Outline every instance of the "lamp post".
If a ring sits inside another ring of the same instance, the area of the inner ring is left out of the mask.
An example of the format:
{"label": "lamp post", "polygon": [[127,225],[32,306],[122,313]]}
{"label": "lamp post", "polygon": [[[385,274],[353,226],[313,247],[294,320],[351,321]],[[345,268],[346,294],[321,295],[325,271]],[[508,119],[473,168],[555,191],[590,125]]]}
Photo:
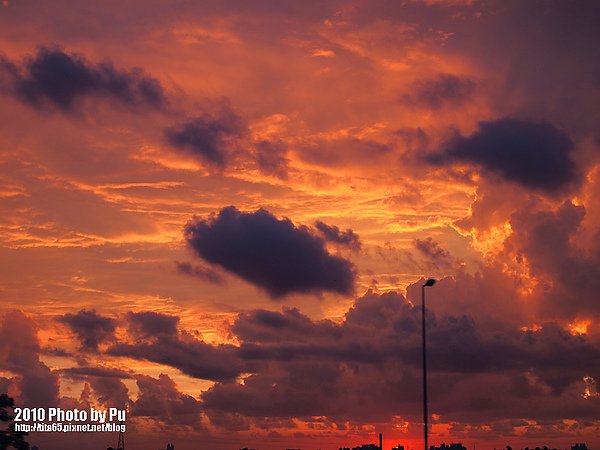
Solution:
{"label": "lamp post", "polygon": [[424,449],[428,450],[428,411],[427,388],[427,369],[426,346],[426,330],[425,307],[425,288],[433,286],[437,280],[430,278],[422,286],[422,351],[423,385],[423,407],[424,429]]}

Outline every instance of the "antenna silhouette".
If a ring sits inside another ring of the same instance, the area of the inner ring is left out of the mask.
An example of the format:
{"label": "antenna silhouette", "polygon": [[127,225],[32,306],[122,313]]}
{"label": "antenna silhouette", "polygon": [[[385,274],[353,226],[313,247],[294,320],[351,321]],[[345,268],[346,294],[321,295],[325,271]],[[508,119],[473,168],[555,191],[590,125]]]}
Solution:
{"label": "antenna silhouette", "polygon": [[430,278],[422,286],[422,347],[423,391],[423,407],[424,429],[424,450],[428,450],[428,420],[429,416],[428,411],[427,384],[427,366],[426,343],[426,322],[425,293],[425,288],[433,286],[437,280]]}

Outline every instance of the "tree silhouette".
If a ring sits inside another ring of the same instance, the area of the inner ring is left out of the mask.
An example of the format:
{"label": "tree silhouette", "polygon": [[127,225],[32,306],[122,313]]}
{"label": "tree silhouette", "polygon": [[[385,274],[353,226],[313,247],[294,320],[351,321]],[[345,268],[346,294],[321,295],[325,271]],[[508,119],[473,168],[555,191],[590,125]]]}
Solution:
{"label": "tree silhouette", "polygon": [[0,430],[0,450],[5,450],[11,447],[18,450],[29,450],[30,448],[29,443],[24,440],[28,433],[19,431],[15,431],[14,423],[10,423],[13,419],[12,411],[14,408],[14,400],[6,394],[0,394],[0,422],[9,422],[7,428]]}

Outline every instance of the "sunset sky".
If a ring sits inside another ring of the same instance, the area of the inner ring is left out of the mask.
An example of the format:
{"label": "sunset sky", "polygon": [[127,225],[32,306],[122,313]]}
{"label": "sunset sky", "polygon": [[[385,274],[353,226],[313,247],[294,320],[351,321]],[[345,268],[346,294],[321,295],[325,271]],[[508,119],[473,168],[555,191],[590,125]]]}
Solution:
{"label": "sunset sky", "polygon": [[[332,449],[376,441],[382,431],[386,450],[400,443],[410,448],[422,447],[420,285],[431,276],[439,282],[427,290],[431,444],[461,442],[469,448],[567,446],[580,442],[600,447],[600,6],[597,1],[354,0],[44,1],[2,0],[0,18],[0,392],[8,392],[19,406],[78,408],[128,407],[127,449],[156,449],[174,441],[177,450],[284,449]],[[116,447],[116,433],[78,434],[38,433],[27,438],[43,450]]]}

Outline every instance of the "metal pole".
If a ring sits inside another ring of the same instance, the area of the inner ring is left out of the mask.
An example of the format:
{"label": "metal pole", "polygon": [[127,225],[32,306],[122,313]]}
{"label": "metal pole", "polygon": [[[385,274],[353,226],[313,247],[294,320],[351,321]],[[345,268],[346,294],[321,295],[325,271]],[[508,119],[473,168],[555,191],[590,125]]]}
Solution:
{"label": "metal pole", "polygon": [[424,429],[424,449],[428,450],[428,411],[427,388],[427,369],[426,346],[426,330],[425,307],[425,289],[426,285],[424,284],[422,287],[422,351],[423,385],[423,407]]}

